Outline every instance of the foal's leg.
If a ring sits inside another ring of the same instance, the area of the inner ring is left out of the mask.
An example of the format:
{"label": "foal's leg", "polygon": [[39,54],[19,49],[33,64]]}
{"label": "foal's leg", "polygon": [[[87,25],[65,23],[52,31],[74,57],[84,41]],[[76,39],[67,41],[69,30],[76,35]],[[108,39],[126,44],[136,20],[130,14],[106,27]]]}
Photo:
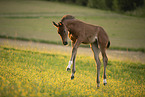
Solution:
{"label": "foal's leg", "polygon": [[101,63],[99,58],[100,48],[99,50],[98,45],[95,41],[95,43],[91,44],[91,48],[94,54],[95,62],[96,60],[97,70],[97,77],[96,81],[97,83],[97,87],[100,87],[100,80],[99,75],[100,77],[100,71]]}
{"label": "foal's leg", "polygon": [[[71,70],[71,66],[73,63],[73,68],[76,68],[75,67],[75,56],[73,60],[74,61],[70,60],[66,69],[67,71]],[[71,43],[72,47],[72,49],[73,49],[75,42],[72,41]],[[75,69],[73,69],[73,70],[74,70]]]}
{"label": "foal's leg", "polygon": [[72,72],[71,79],[74,79],[74,75],[76,70],[75,69],[75,60],[76,56],[75,54],[73,61]]}
{"label": "foal's leg", "polygon": [[72,80],[74,78],[75,68],[75,60],[77,52],[77,49],[81,43],[81,41],[77,40],[74,45],[72,50],[72,54],[71,58],[67,67],[67,71],[70,70],[72,63],[73,65],[71,78]]}
{"label": "foal's leg", "polygon": [[105,86],[107,84],[106,77],[106,69],[108,61],[108,59],[106,53],[106,49],[104,48],[102,48],[101,51],[103,59],[104,67],[104,75],[103,73],[104,76],[103,77],[104,79],[103,82]]}
{"label": "foal's leg", "polygon": [[[71,78],[72,80],[74,78],[75,70],[76,72],[75,65],[76,54],[73,59],[73,60],[72,73]],[[74,47],[74,44],[76,43],[72,42],[72,47]]]}

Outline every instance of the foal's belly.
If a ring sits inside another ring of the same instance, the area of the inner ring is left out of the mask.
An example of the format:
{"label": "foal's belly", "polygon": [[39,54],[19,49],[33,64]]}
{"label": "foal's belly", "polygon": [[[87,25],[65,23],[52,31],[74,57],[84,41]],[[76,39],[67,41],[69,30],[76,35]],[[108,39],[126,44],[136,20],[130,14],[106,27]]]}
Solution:
{"label": "foal's belly", "polygon": [[95,42],[95,40],[98,38],[94,36],[91,37],[89,37],[85,39],[82,43],[85,44],[89,44]]}

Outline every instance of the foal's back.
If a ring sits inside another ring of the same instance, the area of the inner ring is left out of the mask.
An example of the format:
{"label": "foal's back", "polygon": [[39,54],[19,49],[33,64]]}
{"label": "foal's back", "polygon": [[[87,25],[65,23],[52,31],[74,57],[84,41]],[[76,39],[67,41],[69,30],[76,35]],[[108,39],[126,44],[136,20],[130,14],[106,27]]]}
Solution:
{"label": "foal's back", "polygon": [[70,32],[75,36],[77,37],[75,38],[80,37],[83,39],[83,43],[87,44],[88,43],[93,43],[97,38],[100,45],[101,44],[103,45],[101,46],[106,46],[107,42],[108,44],[109,39],[107,34],[103,28],[102,27],[90,24],[84,22],[76,19],[68,19],[65,21],[64,22],[66,25],[69,30],[70,28]]}

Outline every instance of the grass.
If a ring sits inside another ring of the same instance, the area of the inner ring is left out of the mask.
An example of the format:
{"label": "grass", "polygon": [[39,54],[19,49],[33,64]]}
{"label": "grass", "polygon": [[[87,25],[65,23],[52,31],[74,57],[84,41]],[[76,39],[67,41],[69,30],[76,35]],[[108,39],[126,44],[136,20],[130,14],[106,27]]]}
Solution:
{"label": "grass", "polygon": [[111,47],[116,49],[118,48],[123,49],[121,48],[130,49],[135,49],[140,51],[140,49],[144,51],[145,50],[145,46],[144,44],[145,40],[144,35],[145,37],[145,26],[144,28],[145,23],[145,19],[143,18],[127,16],[118,14],[108,11],[104,11],[96,9],[93,9],[85,7],[68,4],[59,3],[55,2],[43,1],[26,1],[20,0],[22,1],[0,1],[0,36],[16,37],[28,39],[33,39],[38,41],[41,40],[46,41],[50,41],[54,43],[59,43],[62,41],[57,33],[57,29],[52,25],[52,21],[54,21],[59,22],[62,16],[66,14],[70,14],[76,16],[76,18],[91,24],[98,25],[102,26],[105,29],[109,36],[111,41]]}
{"label": "grass", "polygon": [[34,51],[21,50],[19,49],[5,47],[1,46],[0,49],[0,73],[0,96],[14,97],[15,96],[33,96],[38,97],[47,96],[45,97],[52,96],[56,96],[54,97],[61,96],[75,96],[73,97],[80,96],[95,96],[93,97],[100,96],[136,96],[141,97],[145,96],[145,81],[144,83],[145,78],[144,73],[145,75],[145,64],[114,61],[109,61],[107,68],[107,79],[108,83],[107,86],[103,86],[103,77],[102,79],[103,73],[103,64],[102,66],[100,79],[101,77],[101,86],[98,90],[96,87],[95,78],[96,80],[96,68],[95,63],[93,58],[88,56],[77,56],[76,63],[76,69],[77,69],[74,80],[70,80],[70,78],[71,72],[69,72],[65,71],[68,62],[70,57],[68,54],[57,54],[54,52],[49,53]]}
{"label": "grass", "polygon": [[[136,96],[141,97],[145,96],[145,75],[145,64],[116,61],[109,60],[107,68],[107,79],[108,83],[107,86],[103,86],[103,64],[101,67],[101,74],[100,78],[101,82],[101,87],[97,90],[95,81],[96,77],[96,66],[93,57],[85,56],[77,56],[76,63],[76,72],[74,80],[70,80],[71,71],[70,73],[65,70],[67,65],[70,58],[69,54],[65,54],[53,52],[45,52],[22,50],[8,47],[0,46],[0,97],[29,96],[40,97],[47,96],[45,97],[53,96],[57,97],[58,96],[66,97],[67,96],[95,96],[93,97],[100,96]],[[110,38],[111,42],[111,49],[131,50],[138,51],[145,51],[145,46],[144,44],[145,40],[144,35],[145,37],[145,19],[143,18],[133,17],[117,14],[107,11],[98,10],[80,6],[73,5],[54,2],[44,1],[31,1],[23,0],[17,1],[6,0],[0,1],[0,38],[7,38],[28,41],[41,42],[46,43],[61,44],[61,40],[57,32],[56,28],[52,25],[52,21],[59,22],[62,16],[66,14],[71,14],[75,16],[79,19],[88,23],[103,26],[107,32]]]}
{"label": "grass", "polygon": [[[33,39],[34,38],[29,39],[20,37],[14,37],[2,35],[0,35],[0,38],[3,38],[15,40],[29,41],[37,42],[42,43],[52,44],[61,45],[62,45],[62,42],[60,41],[51,41],[47,40]],[[114,50],[128,51],[139,51],[144,53],[145,51],[145,49],[141,48],[132,48],[118,47],[109,47],[109,49]],[[91,46],[89,45],[82,45],[84,44],[80,45],[80,47],[83,47],[88,48]],[[70,41],[68,46],[71,46],[71,42]]]}

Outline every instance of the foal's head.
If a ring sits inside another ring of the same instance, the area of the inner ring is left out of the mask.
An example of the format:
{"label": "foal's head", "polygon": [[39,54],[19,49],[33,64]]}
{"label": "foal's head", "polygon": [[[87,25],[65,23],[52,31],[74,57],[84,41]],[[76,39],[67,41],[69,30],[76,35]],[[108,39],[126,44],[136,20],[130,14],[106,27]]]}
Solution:
{"label": "foal's head", "polygon": [[69,43],[67,41],[68,31],[65,25],[61,22],[60,21],[57,25],[55,22],[53,22],[54,26],[58,28],[58,33],[60,36],[64,45],[67,45]]}

